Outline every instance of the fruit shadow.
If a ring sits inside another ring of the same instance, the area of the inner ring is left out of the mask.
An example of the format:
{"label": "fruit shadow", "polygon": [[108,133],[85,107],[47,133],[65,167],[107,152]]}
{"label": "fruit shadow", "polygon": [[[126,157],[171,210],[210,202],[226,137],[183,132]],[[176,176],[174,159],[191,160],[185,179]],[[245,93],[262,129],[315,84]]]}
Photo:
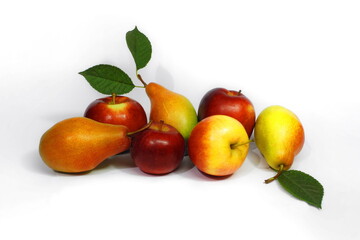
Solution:
{"label": "fruit shadow", "polygon": [[189,178],[193,180],[202,181],[218,181],[225,180],[231,178],[239,178],[244,177],[250,173],[255,169],[259,168],[260,169],[269,169],[268,165],[267,165],[265,160],[259,151],[254,143],[251,143],[250,146],[249,151],[244,163],[243,164],[234,174],[225,176],[220,176],[218,177],[209,175],[200,171],[195,167],[194,166],[188,156],[184,158],[190,162],[186,164],[191,164],[191,168],[188,167],[188,170],[184,172],[183,176]]}
{"label": "fruit shadow", "polygon": [[130,151],[125,151],[125,152],[115,155],[106,159],[102,162],[93,170],[94,172],[101,171],[105,169],[112,168],[126,170],[127,174],[128,173],[136,174],[137,170],[137,168],[135,164],[130,155]]}
{"label": "fruit shadow", "polygon": [[124,172],[128,174],[147,177],[160,177],[167,176],[172,174],[176,174],[180,175],[194,168],[193,164],[188,157],[184,157],[184,158],[179,167],[172,172],[167,174],[150,174],[142,172],[136,165],[131,157],[130,153],[128,151],[114,156],[107,159],[103,162],[95,169],[92,171],[95,171],[111,167],[118,169],[121,169],[123,173]]}
{"label": "fruit shadow", "polygon": [[265,159],[256,146],[256,145],[254,142],[250,144],[250,146],[249,151],[246,159],[248,163],[249,163],[253,166],[252,167],[263,169],[267,169],[269,168],[265,160]]}
{"label": "fruit shadow", "polygon": [[118,169],[126,169],[134,174],[141,174],[141,171],[137,171],[137,168],[133,162],[128,151],[118,155],[116,155],[105,160],[101,163],[93,170],[79,173],[67,173],[55,171],[48,167],[42,160],[37,150],[33,150],[25,155],[21,158],[23,167],[27,170],[35,173],[44,175],[53,176],[60,176],[58,175],[67,176],[80,176],[90,174],[88,173],[98,174],[105,171],[105,169],[108,169],[112,167]]}
{"label": "fruit shadow", "polygon": [[[270,177],[274,172],[269,166],[266,161],[264,157],[260,152],[255,143],[253,143],[255,142],[251,143],[247,157],[246,163],[245,172],[249,172],[254,170],[259,170],[259,169],[265,172],[266,172],[268,172]],[[243,173],[242,169],[240,169],[239,174],[242,175]],[[264,177],[267,174],[265,173]]]}
{"label": "fruit shadow", "polygon": [[34,150],[26,154],[21,158],[22,164],[22,165],[25,169],[34,173],[41,174],[41,175],[54,176],[62,175],[67,176],[79,176],[84,175],[89,173],[90,172],[76,173],[64,173],[56,171],[53,170],[46,165],[41,158],[38,151]]}
{"label": "fruit shadow", "polygon": [[174,89],[174,79],[173,77],[168,70],[167,70],[162,66],[160,65],[157,69],[156,73],[156,77],[157,83],[161,85],[166,87],[167,89],[172,90]]}
{"label": "fruit shadow", "polygon": [[[67,176],[79,176],[86,175],[90,173],[95,174],[99,174],[108,170],[111,168],[119,169],[128,174],[149,177],[157,177],[169,175],[168,174],[162,175],[153,175],[142,172],[135,164],[130,155],[129,151],[124,152],[108,158],[101,163],[93,170],[79,173],[67,173],[55,171],[48,167],[42,160],[37,150],[34,150],[24,155],[21,159],[22,164],[25,169],[32,172],[39,174],[51,176],[60,176],[58,175]],[[169,174],[181,174],[190,170],[194,167],[191,161],[185,157],[184,161],[181,164],[175,171]]]}
{"label": "fruit shadow", "polygon": [[37,150],[34,150],[26,154],[21,158],[23,167],[28,170],[39,174],[51,176],[61,175],[68,176],[79,176],[88,174],[92,172],[97,173],[101,173],[106,169],[113,168],[120,169],[127,174],[151,177],[159,177],[174,174],[194,180],[203,181],[215,181],[224,180],[233,177],[241,177],[247,175],[255,168],[266,169],[270,173],[274,172],[267,166],[266,162],[254,144],[251,144],[246,161],[243,165],[235,174],[222,177],[216,177],[208,175],[198,170],[191,161],[188,155],[185,156],[179,167],[169,174],[161,175],[153,175],[142,172],[135,164],[130,155],[129,151],[113,156],[105,160],[97,166],[94,170],[80,173],[64,173],[55,171],[46,166],[46,165],[42,160]]}
{"label": "fruit shadow", "polygon": [[201,181],[214,181],[223,180],[229,178],[230,176],[221,177],[217,177],[209,175],[197,169],[190,159],[188,155],[186,155],[183,160],[182,163],[178,169],[173,172],[174,174],[178,174],[178,175],[192,180]]}

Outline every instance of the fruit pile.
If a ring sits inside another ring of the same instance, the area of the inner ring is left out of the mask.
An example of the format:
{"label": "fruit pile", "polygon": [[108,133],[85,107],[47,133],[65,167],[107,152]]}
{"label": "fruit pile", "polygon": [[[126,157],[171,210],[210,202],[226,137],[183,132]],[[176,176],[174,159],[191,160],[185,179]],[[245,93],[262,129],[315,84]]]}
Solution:
{"label": "fruit pile", "polygon": [[[135,164],[144,172],[151,174],[167,174],[178,168],[186,153],[197,168],[206,175],[218,177],[231,175],[241,167],[248,153],[250,143],[254,141],[270,167],[277,172],[275,176],[266,180],[266,184],[278,178],[281,185],[294,196],[320,209],[323,196],[323,188],[319,182],[309,175],[299,171],[289,170],[296,156],[302,149],[305,137],[303,127],[297,116],[289,110],[280,106],[271,106],[262,111],[256,119],[254,107],[250,100],[240,91],[234,91],[221,88],[212,89],[205,94],[200,103],[197,112],[191,102],[184,96],[169,90],[154,82],[146,83],[138,71],[146,66],[151,57],[152,50],[150,40],[136,28],[126,34],[127,44],[136,64],[136,76],[143,86],[135,86],[129,76],[118,67],[103,64],[92,67],[80,73],[94,89],[109,96],[94,101],[87,108],[83,117],[76,117],[64,120],[56,124],[44,133],[40,141],[39,152],[42,159],[52,170],[68,173],[79,173],[93,170],[105,159],[128,150]],[[151,104],[149,123],[144,109],[138,101],[122,95],[130,92],[134,87],[144,88]],[[254,140],[250,139],[254,130]]]}

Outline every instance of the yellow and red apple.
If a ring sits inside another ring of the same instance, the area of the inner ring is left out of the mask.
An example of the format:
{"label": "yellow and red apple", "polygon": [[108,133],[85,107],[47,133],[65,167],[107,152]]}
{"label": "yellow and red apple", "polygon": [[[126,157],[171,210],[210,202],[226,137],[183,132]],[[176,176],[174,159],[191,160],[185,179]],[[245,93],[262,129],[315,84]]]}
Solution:
{"label": "yellow and red apple", "polygon": [[191,160],[200,171],[213,176],[227,176],[233,174],[236,170],[240,168],[246,158],[249,148],[249,139],[245,129],[241,123],[235,119],[231,117],[223,115],[214,115],[204,119],[197,124],[192,131],[188,143],[188,153]]}
{"label": "yellow and red apple", "polygon": [[146,125],[147,121],[147,117],[145,112],[143,108],[140,103],[133,99],[125,96],[116,96],[114,99],[111,95],[110,97],[101,98],[94,101],[88,106],[84,114],[85,117],[95,120],[99,122],[127,126],[130,132],[135,131]]}
{"label": "yellow and red apple", "polygon": [[215,88],[208,91],[203,97],[199,105],[198,114],[199,121],[209,116],[216,115],[226,115],[234,118],[241,122],[250,138],[255,124],[255,112],[254,107],[250,100],[240,91],[228,90],[224,88]]}

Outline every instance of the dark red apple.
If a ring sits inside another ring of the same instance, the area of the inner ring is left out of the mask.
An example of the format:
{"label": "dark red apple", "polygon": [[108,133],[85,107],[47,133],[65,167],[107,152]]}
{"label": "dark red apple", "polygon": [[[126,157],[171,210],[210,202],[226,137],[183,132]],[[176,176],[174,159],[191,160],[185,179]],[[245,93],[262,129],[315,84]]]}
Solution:
{"label": "dark red apple", "polygon": [[147,121],[147,117],[145,112],[143,108],[140,103],[135,100],[125,96],[116,96],[113,100],[113,96],[108,96],[110,97],[101,98],[94,101],[88,106],[84,114],[85,117],[104,123],[108,123],[118,125],[123,125],[127,126],[130,132],[135,131],[146,125]]}
{"label": "dark red apple", "polygon": [[250,139],[255,123],[255,110],[253,105],[249,99],[243,94],[239,91],[228,90],[224,88],[214,88],[206,93],[203,97],[199,105],[198,114],[199,121],[207,117],[214,115],[226,115],[234,118],[238,120],[244,127]]}
{"label": "dark red apple", "polygon": [[166,174],[175,170],[180,164],[184,156],[185,148],[185,141],[182,135],[173,127],[162,122],[153,122],[150,127],[132,136],[132,141],[130,149],[131,156],[139,169],[145,173],[154,174]]}

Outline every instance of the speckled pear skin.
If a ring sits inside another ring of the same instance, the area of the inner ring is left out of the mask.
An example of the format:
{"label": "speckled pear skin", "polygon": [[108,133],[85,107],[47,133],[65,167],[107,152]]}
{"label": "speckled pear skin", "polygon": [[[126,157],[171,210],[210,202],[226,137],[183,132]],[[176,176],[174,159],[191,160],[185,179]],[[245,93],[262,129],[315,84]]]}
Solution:
{"label": "speckled pear skin", "polygon": [[76,117],[67,119],[57,123],[42,135],[39,146],[39,152],[42,159],[49,167],[56,171],[70,173],[78,173],[92,170],[107,158],[130,148],[130,139],[127,135],[129,129],[125,126],[102,123],[83,117]]}
{"label": "speckled pear skin", "polygon": [[259,150],[266,160],[270,167],[278,171],[283,164],[284,170],[288,170],[293,163],[295,157],[301,150],[304,144],[305,136],[303,127],[298,117],[291,111],[281,106],[274,105],[263,110],[257,118],[254,130],[254,134],[255,142]]}
{"label": "speckled pear skin", "polygon": [[163,120],[165,123],[170,125],[176,128],[181,134],[185,139],[188,139],[192,130],[198,121],[196,111],[193,106],[191,102],[184,96],[169,90],[162,86],[156,83],[149,83],[146,87],[146,92],[150,100],[151,104],[150,116],[150,120],[157,121]]}

